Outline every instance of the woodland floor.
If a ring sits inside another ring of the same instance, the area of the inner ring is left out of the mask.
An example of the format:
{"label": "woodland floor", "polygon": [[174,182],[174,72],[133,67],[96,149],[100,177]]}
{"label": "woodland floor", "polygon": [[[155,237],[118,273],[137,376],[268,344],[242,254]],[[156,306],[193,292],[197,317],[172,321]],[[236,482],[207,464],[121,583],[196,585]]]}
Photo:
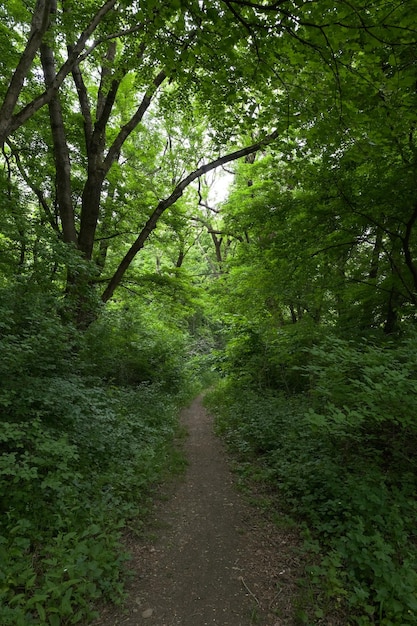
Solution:
{"label": "woodland floor", "polygon": [[199,626],[215,624],[222,626],[292,626],[298,623],[295,616],[300,596],[298,581],[302,573],[303,564],[297,534],[287,527],[277,527],[256,503],[257,495],[253,494],[250,503],[236,488],[236,479],[229,467],[230,461],[222,444],[214,434],[212,421],[198,397],[183,413],[182,422],[189,434],[184,443],[188,464],[185,476],[175,481],[158,497],[150,522],[151,533],[137,540],[129,538],[128,549],[133,555],[130,564],[133,574],[128,586],[128,598],[122,608],[102,607],[100,618],[94,622],[95,626]]}

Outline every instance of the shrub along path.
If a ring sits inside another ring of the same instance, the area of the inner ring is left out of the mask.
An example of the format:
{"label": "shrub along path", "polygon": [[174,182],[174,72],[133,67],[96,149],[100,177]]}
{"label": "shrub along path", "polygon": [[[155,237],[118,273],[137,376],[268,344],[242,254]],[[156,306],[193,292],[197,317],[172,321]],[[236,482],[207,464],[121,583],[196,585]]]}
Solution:
{"label": "shrub along path", "polygon": [[133,556],[130,566],[134,572],[129,587],[129,597],[123,609],[105,607],[95,625],[100,626],[128,625],[133,626],[201,626],[211,624],[223,626],[247,626],[254,624],[265,626],[291,625],[297,623],[295,617],[299,595],[297,584],[301,566],[297,553],[297,537],[291,530],[278,528],[266,519],[259,507],[248,504],[238,492],[234,484],[235,478],[229,470],[227,455],[221,443],[213,434],[212,421],[198,397],[183,414],[183,423],[189,434],[184,445],[189,464],[185,477],[176,483],[172,491],[157,500],[152,525],[157,537],[146,540],[130,541],[128,547]]}

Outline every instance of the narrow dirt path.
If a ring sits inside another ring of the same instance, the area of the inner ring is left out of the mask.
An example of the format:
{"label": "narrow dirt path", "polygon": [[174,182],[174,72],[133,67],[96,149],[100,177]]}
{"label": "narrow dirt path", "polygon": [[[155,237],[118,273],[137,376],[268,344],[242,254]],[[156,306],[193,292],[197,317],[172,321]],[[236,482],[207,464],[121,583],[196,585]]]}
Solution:
{"label": "narrow dirt path", "polygon": [[186,475],[166,501],[160,501],[155,510],[156,540],[145,543],[141,541],[129,547],[133,554],[131,566],[135,573],[129,588],[129,598],[123,610],[104,609],[95,626],[127,625],[132,626],[202,626],[216,624],[223,626],[278,626],[295,624],[290,598],[296,596],[296,575],[299,563],[294,551],[297,539],[264,519],[257,509],[245,503],[233,484],[234,480],[227,463],[227,456],[221,442],[213,435],[212,421],[198,397],[183,413],[183,423],[189,434],[185,446],[189,464]]}

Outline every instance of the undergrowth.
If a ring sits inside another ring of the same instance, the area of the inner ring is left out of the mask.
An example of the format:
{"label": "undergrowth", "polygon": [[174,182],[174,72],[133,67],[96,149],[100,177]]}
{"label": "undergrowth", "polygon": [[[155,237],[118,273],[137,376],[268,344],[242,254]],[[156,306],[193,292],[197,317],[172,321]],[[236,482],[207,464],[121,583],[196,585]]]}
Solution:
{"label": "undergrowth", "polygon": [[82,389],[83,403],[68,409],[72,422],[65,434],[55,425],[44,426],[39,417],[28,423],[3,422],[1,434],[0,485],[2,515],[0,525],[0,622],[6,626],[77,624],[81,619],[93,617],[92,601],[101,595],[117,603],[122,598],[124,562],[128,559],[121,546],[121,529],[129,519],[143,517],[146,513],[152,488],[160,478],[170,458],[169,448],[176,429],[176,406],[169,398],[160,396],[158,390],[144,386],[134,390],[87,388],[79,381],[72,380],[79,393]]}
{"label": "undergrowth", "polygon": [[[122,600],[128,557],[121,542],[123,528],[127,525],[139,528],[149,509],[154,487],[166,473],[178,471],[182,462],[173,452],[173,439],[177,431],[179,404],[185,397],[178,361],[163,365],[162,349],[159,345],[157,377],[162,381],[141,382],[147,372],[140,368],[154,350],[148,336],[142,352],[135,343],[122,338],[126,348],[114,354],[114,380],[110,378],[111,369],[102,349],[102,326],[98,338],[94,327],[90,331],[88,362],[84,361],[85,335],[80,336],[72,327],[63,325],[51,301],[8,292],[0,307],[0,420],[0,623],[4,626],[60,626],[87,622],[95,616],[94,603],[100,597],[117,603]],[[120,372],[126,370],[123,359],[128,362],[131,374],[126,380]],[[168,386],[174,387],[174,393],[169,393]]]}
{"label": "undergrowth", "polygon": [[414,450],[417,442],[415,365],[414,344],[412,339],[384,347],[334,340],[310,350],[300,374],[308,381],[304,393],[289,395],[279,391],[255,390],[234,384],[232,377],[212,392],[207,401],[217,416],[217,427],[238,457],[245,472],[251,467],[256,476],[276,489],[289,512],[304,528],[306,550],[310,552],[312,564],[307,573],[310,581],[317,589],[316,599],[322,597],[322,606],[316,605],[311,616],[300,617],[301,622],[311,624],[313,619],[324,614],[326,606],[325,597],[346,614],[346,624],[397,626],[417,623],[417,552],[415,522],[417,515],[416,489],[417,483]]}

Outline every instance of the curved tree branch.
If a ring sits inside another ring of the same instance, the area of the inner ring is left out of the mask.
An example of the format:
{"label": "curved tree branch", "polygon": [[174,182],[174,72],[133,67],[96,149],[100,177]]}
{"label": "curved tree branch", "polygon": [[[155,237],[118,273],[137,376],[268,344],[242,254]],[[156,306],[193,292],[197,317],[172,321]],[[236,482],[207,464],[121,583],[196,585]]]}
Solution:
{"label": "curved tree branch", "polygon": [[126,254],[110,281],[102,296],[103,302],[107,302],[112,296],[115,290],[119,285],[126,271],[129,267],[136,255],[143,247],[150,235],[156,227],[160,217],[170,207],[183,195],[185,189],[195,180],[206,173],[220,166],[258,151],[270,144],[280,135],[277,129],[261,140],[249,146],[223,156],[199,167],[182,180],[177,185],[169,197],[160,201],[139,235]]}
{"label": "curved tree branch", "polygon": [[[14,115],[13,112],[29,69],[40,46],[43,37],[48,28],[49,22],[50,8],[54,0],[39,0],[34,13],[34,20],[37,15],[36,28],[36,34],[29,40],[18,67],[20,71],[11,79],[16,83],[12,91],[10,86],[4,102],[0,111],[0,145],[4,144],[5,139],[12,133],[20,127],[41,108],[49,103],[67,76],[78,62],[88,40],[106,15],[116,4],[117,0],[107,0],[96,13],[85,30],[81,34],[67,58],[57,73],[54,80],[45,91]],[[38,25],[40,8],[44,18],[42,25]]]}

